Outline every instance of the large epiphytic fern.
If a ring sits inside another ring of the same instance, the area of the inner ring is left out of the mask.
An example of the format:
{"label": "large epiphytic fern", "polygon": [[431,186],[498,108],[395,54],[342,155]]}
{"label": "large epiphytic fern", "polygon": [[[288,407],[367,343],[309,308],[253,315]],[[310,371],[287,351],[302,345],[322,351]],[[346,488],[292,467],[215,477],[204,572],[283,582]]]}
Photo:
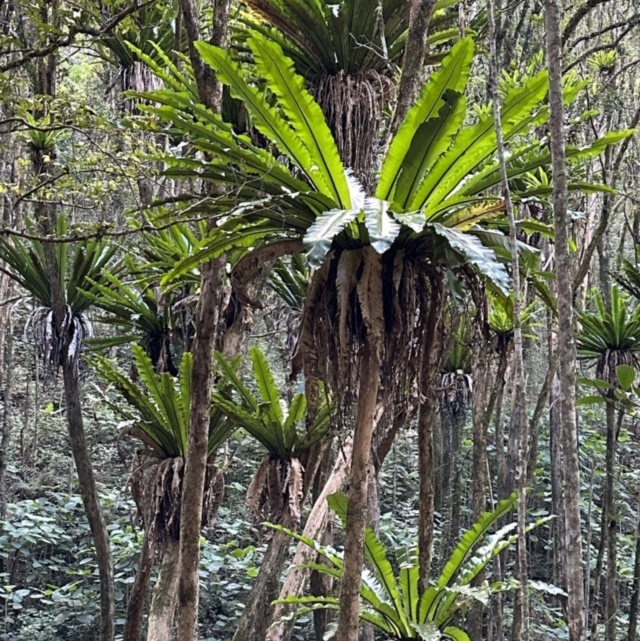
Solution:
{"label": "large epiphytic fern", "polygon": [[[502,198],[490,194],[499,184],[493,116],[485,111],[473,125],[465,126],[467,109],[464,96],[474,52],[473,42],[467,38],[457,43],[427,84],[399,130],[382,162],[377,189],[369,196],[341,163],[336,144],[319,108],[277,43],[255,34],[248,42],[255,57],[254,78],[267,81],[255,84],[227,53],[204,43],[197,44],[203,58],[245,106],[255,126],[288,161],[283,165],[277,156],[254,146],[248,137],[233,135],[232,128],[198,104],[178,73],[154,67],[172,89],[142,94],[144,98],[161,104],[148,110],[169,123],[173,130],[190,136],[196,146],[212,156],[211,162],[168,158],[170,176],[198,176],[236,188],[244,203],[238,206],[233,198],[221,199],[212,208],[230,212],[230,220],[202,242],[192,256],[182,261],[164,281],[191,269],[201,261],[219,254],[233,246],[242,248],[303,234],[312,265],[317,266],[333,243],[344,249],[371,244],[381,254],[393,244],[403,246],[428,243],[438,262],[469,263],[506,290],[509,280],[491,247],[505,248],[500,231],[478,231],[477,225],[503,214]],[[508,90],[503,100],[502,117],[506,144],[517,145],[549,116],[544,101],[547,89],[547,77],[543,72]],[[520,150],[507,164],[512,181],[549,163],[549,154],[542,141]],[[569,150],[569,156],[576,160],[589,157],[630,134],[621,132],[608,135],[587,148]],[[525,198],[528,191],[518,190],[514,181],[514,197]]]}
{"label": "large epiphytic fern", "polygon": [[[158,459],[184,457],[186,453],[189,426],[192,354],[186,351],[182,358],[177,379],[166,373],[158,374],[151,360],[141,346],[133,345],[132,352],[141,383],[136,383],[119,371],[109,359],[101,356],[93,356],[90,361],[103,380],[111,384],[129,405],[129,409],[121,403],[110,403],[113,410],[131,424],[126,428],[128,434],[136,437],[150,449],[150,453]],[[215,452],[236,425],[233,419],[221,411],[216,405],[211,405],[208,450],[209,456]],[[229,364],[230,372],[237,366],[237,359],[234,364]],[[223,384],[222,393],[229,387]]]}
{"label": "large epiphytic fern", "polygon": [[[501,526],[494,534],[488,534],[514,506],[517,499],[515,494],[498,504],[493,512],[486,513],[465,533],[447,561],[439,577],[423,594],[419,594],[419,570],[417,550],[404,548],[396,549],[397,574],[381,541],[369,526],[365,531],[364,551],[368,567],[364,570],[360,594],[362,602],[360,618],[372,624],[390,638],[399,640],[416,639],[430,641],[444,638],[454,641],[469,641],[467,634],[454,624],[457,614],[466,612],[477,601],[486,606],[491,595],[497,592],[517,587],[517,582],[507,582],[472,584],[493,559],[516,540],[516,522]],[[342,575],[343,562],[342,553],[289,530],[285,530],[294,538],[314,548],[327,561],[308,564],[309,568],[339,579]],[[318,609],[338,609],[339,601],[336,597],[294,596],[277,601],[297,606],[297,615]],[[342,493],[329,496],[329,503],[345,527],[347,516],[347,499]],[[556,587],[532,582],[531,587],[560,592]],[[527,531],[546,522],[550,518],[542,518],[528,527]]]}
{"label": "large epiphytic fern", "polygon": [[[86,313],[93,301],[91,294],[96,291],[96,286],[103,282],[106,269],[110,266],[116,273],[120,267],[115,265],[116,247],[107,245],[104,241],[94,239],[73,244],[62,242],[56,243],[56,257],[57,273],[52,273],[47,269],[43,244],[35,240],[25,241],[15,238],[0,238],[0,259],[4,264],[0,269],[6,273],[35,299],[37,305],[27,321],[26,330],[31,332],[39,355],[45,362],[56,367],[61,364],[63,340],[68,340],[68,358],[73,361],[77,360],[83,340],[93,335],[93,328]],[[66,305],[64,317],[60,328],[55,328],[51,306],[51,279],[57,279],[63,291]],[[57,220],[56,234],[63,238],[68,232],[66,217],[60,215]]]}
{"label": "large epiphytic fern", "polygon": [[597,292],[594,297],[595,310],[582,312],[578,317],[581,327],[578,336],[577,344],[579,357],[589,363],[595,364],[597,377],[611,383],[615,382],[617,368],[621,365],[637,365],[640,349],[640,305],[628,308],[628,303],[618,286],[613,286],[611,292],[611,305],[607,307],[601,294]]}
{"label": "large epiphytic fern", "polygon": [[[389,75],[392,63],[397,63],[403,54],[409,22],[410,3],[403,0],[385,0],[380,4],[366,0],[344,0],[334,3],[315,0],[304,2],[297,0],[247,0],[248,12],[241,13],[235,27],[236,36],[241,42],[258,32],[277,42],[295,63],[297,72],[306,77],[333,75],[341,73],[352,75],[375,71]],[[460,37],[457,22],[457,6],[461,0],[440,0],[435,4],[430,24],[430,54],[426,64],[433,64],[442,59],[441,47],[452,43]]]}
{"label": "large epiphytic fern", "polygon": [[300,502],[304,469],[300,460],[311,447],[327,434],[329,427],[329,410],[326,403],[321,403],[309,421],[306,395],[301,392],[295,394],[285,411],[286,404],[280,394],[265,356],[258,347],[252,347],[249,352],[252,366],[253,384],[258,392],[258,397],[241,381],[228,361],[220,353],[216,354],[216,364],[234,392],[232,399],[217,393],[212,396],[214,405],[254,438],[267,450],[267,454],[254,476],[247,493],[247,503],[253,513],[279,521],[285,508],[294,519],[300,519]]}
{"label": "large epiphytic fern", "polygon": [[[140,381],[136,383],[117,369],[112,362],[102,356],[93,356],[91,362],[101,378],[114,387],[127,404],[129,409],[121,402],[108,402],[115,413],[127,422],[118,439],[129,437],[136,439],[142,447],[133,456],[130,482],[134,499],[145,526],[147,536],[152,536],[160,542],[170,539],[177,540],[179,536],[183,475],[189,428],[191,395],[192,354],[186,351],[183,355],[177,379],[168,373],[158,374],[141,345],[134,345],[132,350]],[[203,524],[211,523],[222,500],[224,485],[222,473],[212,462],[213,456],[236,426],[233,419],[211,405],[207,453],[211,460],[207,467],[203,508]],[[224,393],[226,381],[222,381],[219,389]]]}

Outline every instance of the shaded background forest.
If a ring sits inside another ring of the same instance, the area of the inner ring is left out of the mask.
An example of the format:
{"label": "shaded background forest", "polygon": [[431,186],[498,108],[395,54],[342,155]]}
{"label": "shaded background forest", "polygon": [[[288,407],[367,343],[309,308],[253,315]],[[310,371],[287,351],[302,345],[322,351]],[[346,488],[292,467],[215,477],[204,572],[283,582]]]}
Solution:
{"label": "shaded background forest", "polygon": [[[0,2],[0,235],[0,372],[2,441],[0,448],[0,638],[23,641],[99,639],[101,582],[69,435],[70,380],[76,391],[112,556],[115,638],[137,638],[124,626],[139,598],[143,629],[152,624],[170,634],[173,609],[150,605],[159,570],[177,562],[189,395],[199,382],[194,344],[206,264],[220,263],[214,392],[207,466],[200,566],[199,635],[209,641],[264,638],[281,586],[280,571],[290,565],[297,541],[261,525],[266,520],[302,532],[312,507],[335,472],[347,488],[341,456],[349,459],[363,352],[371,328],[352,282],[348,324],[328,298],[309,308],[316,276],[328,262],[358,245],[357,233],[343,245],[345,227],[303,248],[300,234],[308,233],[309,215],[263,185],[255,187],[234,145],[286,168],[292,184],[313,184],[314,173],[286,155],[226,80],[220,110],[233,133],[193,106],[209,104],[206,73],[190,63],[194,38],[183,6],[170,0],[143,2]],[[503,581],[485,608],[470,596],[454,620],[473,639],[568,639],[565,531],[566,486],[557,362],[557,315],[550,155],[538,163],[549,147],[546,75],[538,99],[530,98],[545,66],[544,2],[495,2],[495,31],[483,2],[440,1],[431,18],[425,80],[469,48],[470,73],[458,127],[492,118],[491,46],[495,45],[501,96],[529,95],[532,123],[513,139],[506,124],[509,169],[533,163],[510,176],[521,244],[519,295],[504,292],[514,274],[495,142],[481,167],[496,179],[472,196],[486,199],[472,213],[503,239],[492,246],[492,258],[470,259],[465,250],[428,254],[443,278],[424,277],[443,288],[436,351],[415,350],[429,310],[419,286],[412,293],[417,327],[384,348],[369,470],[366,518],[387,550],[417,545],[421,520],[420,407],[430,401],[432,579],[442,571],[460,536],[501,500],[527,485],[526,521],[543,521],[526,536],[529,617],[522,625],[519,557],[513,544],[485,569],[474,585]],[[637,195],[640,150],[631,130],[639,123],[640,15],[633,2],[588,1],[563,3],[564,124],[570,157],[569,234],[578,353],[579,496],[586,621],[585,638],[636,641],[640,572],[640,502],[638,404],[634,375],[640,352],[640,199]],[[345,165],[372,194],[384,150],[412,103],[402,106],[409,3],[381,1],[367,32],[335,39],[322,59],[325,33],[295,11],[269,31],[263,9],[294,4],[266,2],[231,3],[227,50],[271,105],[292,120],[277,89],[253,71],[256,32],[279,43],[321,107]],[[300,354],[300,335],[310,313],[323,322],[335,315],[323,344],[318,324],[311,331],[324,382],[303,400],[309,364]],[[296,251],[265,253],[252,265],[249,250],[270,244],[251,225],[273,231],[259,216],[271,206],[295,230],[277,240],[296,244]],[[291,639],[322,639],[334,613],[314,610],[299,615]],[[220,43],[213,4],[198,4],[198,39]],[[345,529],[329,512],[317,540],[342,549]],[[338,596],[336,584],[314,571],[306,593]],[[353,0],[328,7],[322,20],[329,24],[360,4]],[[223,229],[223,242],[209,221],[237,215],[240,222]],[[286,415],[297,412],[298,431],[286,437]],[[255,588],[265,565],[276,584]],[[389,638],[364,624],[362,638]],[[518,382],[524,382],[526,417],[522,419]],[[207,62],[221,74],[222,63],[210,52]],[[413,383],[429,379],[428,399]],[[344,360],[342,330],[354,357]],[[440,638],[425,628],[411,638]],[[151,583],[140,598],[141,576]]]}

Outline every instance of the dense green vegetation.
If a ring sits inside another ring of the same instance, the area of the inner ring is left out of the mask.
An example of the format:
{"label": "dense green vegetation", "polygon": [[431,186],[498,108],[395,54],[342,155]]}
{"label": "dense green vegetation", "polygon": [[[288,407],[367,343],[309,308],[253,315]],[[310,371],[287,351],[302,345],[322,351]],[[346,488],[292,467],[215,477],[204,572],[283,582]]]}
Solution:
{"label": "dense green vegetation", "polygon": [[171,641],[448,640],[457,641],[637,641],[640,600],[640,490],[638,438],[640,319],[638,159],[639,15],[633,2],[406,0],[149,0],[0,2],[0,608],[0,639],[15,641]]}

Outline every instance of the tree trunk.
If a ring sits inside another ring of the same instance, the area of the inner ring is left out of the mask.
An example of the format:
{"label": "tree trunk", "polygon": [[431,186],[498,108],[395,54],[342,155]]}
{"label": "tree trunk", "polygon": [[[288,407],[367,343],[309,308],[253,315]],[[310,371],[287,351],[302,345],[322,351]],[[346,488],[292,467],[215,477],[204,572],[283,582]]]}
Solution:
{"label": "tree trunk", "polygon": [[180,561],[180,542],[169,538],[164,545],[163,555],[157,580],[153,590],[148,620],[147,641],[171,641],[173,624],[176,606],[179,583]]}
{"label": "tree trunk", "polygon": [[402,123],[407,113],[418,97],[424,77],[424,64],[428,49],[428,29],[432,13],[437,0],[411,0],[411,5],[409,17],[409,26],[401,75],[396,109],[390,132],[395,133]]}
{"label": "tree trunk", "polygon": [[563,543],[566,537],[565,521],[561,516],[565,513],[564,476],[564,466],[562,428],[559,403],[560,397],[560,382],[555,378],[552,387],[549,415],[549,443],[551,467],[551,483],[552,505],[553,513],[560,517],[553,521],[554,543],[554,584],[564,589],[566,572],[565,547]]}
{"label": "tree trunk", "polygon": [[[451,518],[449,532],[448,550],[453,549],[457,543],[459,537],[461,526],[461,507],[462,501],[461,464],[462,460],[461,453],[463,430],[466,418],[466,413],[461,412],[455,416],[451,426],[452,430],[451,437],[451,446],[453,453],[451,463],[452,470],[451,473]],[[447,553],[444,558],[449,558]]]}
{"label": "tree trunk", "polygon": [[[381,352],[382,318],[376,328],[372,322],[367,328],[367,333],[364,342],[360,373],[360,381],[357,413],[354,433],[345,542],[344,565],[340,593],[340,606],[337,641],[358,641],[360,589],[363,561],[363,544],[367,513],[368,475],[371,467],[371,448],[381,364]],[[372,267],[373,273],[365,287],[378,288],[377,294],[372,296],[373,304],[382,301],[381,280],[381,264],[378,258],[369,253],[371,263],[377,262],[377,269]],[[382,310],[376,311],[381,316]]]}
{"label": "tree trunk", "polygon": [[[95,478],[87,446],[83,420],[77,364],[78,354],[70,355],[71,334],[60,335],[66,313],[66,303],[63,280],[56,277],[60,273],[55,244],[43,243],[45,265],[49,276],[50,297],[54,329],[51,340],[58,341],[60,358],[63,376],[66,417],[71,448],[78,476],[80,491],[95,547],[100,587],[100,641],[112,641],[114,634],[115,613],[113,573],[109,537],[99,500]],[[57,65],[56,52],[37,61],[36,90],[43,96],[56,97]],[[56,205],[43,200],[35,205],[35,217],[40,230],[46,235],[55,233],[57,218]],[[38,181],[43,181],[51,175],[51,160],[55,155],[55,149],[40,147],[32,150],[31,157],[34,174]],[[53,2],[40,14],[44,23],[58,21],[57,3]]]}
{"label": "tree trunk", "polygon": [[[333,593],[334,578],[324,573],[313,570],[310,576],[309,583],[310,593],[315,596],[331,596]],[[330,620],[330,611],[324,609],[320,609],[314,612],[314,631],[316,641],[323,641],[327,626]],[[334,530],[332,521],[329,521],[321,540],[322,546],[334,546]],[[325,560],[318,554],[318,562]]]}
{"label": "tree trunk", "polygon": [[616,451],[620,424],[624,415],[621,411],[617,420],[616,409],[612,402],[606,405],[607,439],[606,466],[605,503],[604,507],[606,516],[604,520],[604,525],[607,529],[607,556],[605,618],[605,641],[616,641],[616,616],[618,608],[617,589],[617,540],[618,518],[615,497],[616,471]]}
{"label": "tree trunk", "polygon": [[442,284],[440,280],[432,277],[430,285],[430,299],[426,308],[421,312],[424,335],[421,357],[422,363],[419,386],[420,400],[418,419],[418,472],[419,476],[418,523],[419,591],[420,596],[428,589],[431,569],[433,540],[434,536],[434,480],[433,457],[433,424],[437,406],[437,393],[435,383],[435,378],[439,370],[441,351],[441,342],[438,334],[441,324],[443,301]]}
{"label": "tree trunk", "polygon": [[[490,394],[490,344],[479,336],[480,347],[476,352],[474,360],[473,381],[472,421],[473,425],[473,452],[472,517],[473,523],[477,521],[486,510],[487,505],[489,481],[488,474],[487,447],[488,426],[491,416],[491,408],[486,408],[485,404]],[[467,631],[471,639],[482,639],[482,633],[484,605],[475,602],[467,614]],[[481,572],[473,583],[480,586],[485,579],[485,573]]]}
{"label": "tree trunk", "polygon": [[[292,540],[290,536],[284,532],[275,530],[260,567],[259,573],[246,601],[243,613],[232,641],[243,641],[247,639],[264,639],[271,620],[272,608],[271,603],[278,597],[280,580],[286,559],[288,550]],[[293,527],[293,522],[287,515],[283,520],[283,525],[288,528]]]}
{"label": "tree trunk", "polygon": [[630,604],[629,623],[627,641],[637,641],[638,613],[640,606],[640,500],[637,517],[635,553],[634,568],[632,595]]}
{"label": "tree trunk", "polygon": [[[220,258],[209,261],[202,268],[201,289],[196,312],[196,335],[193,352],[193,364],[188,442],[185,465],[181,511],[178,604],[178,630],[180,641],[196,641],[198,637],[197,622],[198,617],[200,540],[205,479],[207,467],[207,448],[212,378],[212,361],[221,297],[224,260]],[[193,67],[200,98],[205,105],[215,113],[220,113],[222,102],[222,90],[209,67],[204,64],[194,46],[195,41],[200,39],[198,16],[195,0],[181,0],[180,4],[188,39],[190,59]],[[212,45],[225,46],[230,0],[214,0],[214,19]]]}
{"label": "tree trunk", "polygon": [[568,186],[562,81],[562,61],[561,12],[559,0],[545,0],[545,12],[547,55],[550,84],[549,96],[553,191],[553,203],[555,242],[555,269],[557,281],[558,319],[558,354],[561,389],[560,406],[564,440],[563,445],[565,469],[566,539],[567,612],[570,641],[583,641],[585,632],[584,625],[584,586],[582,561],[578,433],[575,402],[576,388],[576,350],[574,338],[573,297],[571,277],[572,267],[568,244],[568,215],[567,208]]}
{"label": "tree trunk", "polygon": [[6,337],[4,345],[5,351],[5,356],[3,360],[3,364],[6,370],[4,378],[3,411],[2,436],[0,444],[0,519],[4,519],[6,510],[7,497],[6,478],[5,480],[13,429],[12,420],[12,397],[14,377],[12,373],[13,363],[13,329],[10,315],[9,320],[6,330]]}
{"label": "tree trunk", "polygon": [[517,574],[520,584],[516,600],[516,610],[514,614],[514,641],[529,641],[529,607],[527,581],[526,527],[526,496],[529,436],[528,431],[526,381],[521,323],[522,304],[520,286],[519,254],[515,213],[511,197],[506,160],[506,153],[501,120],[501,102],[499,90],[499,78],[500,72],[497,48],[497,33],[492,0],[487,0],[487,13],[490,37],[491,63],[490,80],[502,192],[509,224],[513,291],[513,343],[514,347],[513,372],[515,399],[512,421],[512,428],[517,434],[519,454],[517,471],[518,498],[517,541]]}
{"label": "tree trunk", "polygon": [[[338,455],[328,479],[322,491],[318,497],[307,519],[303,535],[309,538],[316,540],[323,534],[327,526],[329,515],[327,497],[336,492],[341,488],[347,476],[351,457],[352,444],[348,442],[339,449]],[[285,598],[289,596],[302,596],[311,571],[304,566],[316,559],[317,554],[315,550],[301,542],[297,546],[294,557],[290,565],[290,569],[280,593],[279,598]],[[292,633],[295,622],[294,617],[273,626],[268,632],[265,641],[288,641]],[[275,607],[272,620],[276,622],[291,614],[292,608],[284,604],[280,604]]]}
{"label": "tree trunk", "polygon": [[154,538],[147,532],[145,532],[143,544],[138,568],[129,599],[126,619],[123,632],[123,641],[140,641],[142,633],[142,627],[145,607],[149,584],[154,565],[155,557],[155,545]]}

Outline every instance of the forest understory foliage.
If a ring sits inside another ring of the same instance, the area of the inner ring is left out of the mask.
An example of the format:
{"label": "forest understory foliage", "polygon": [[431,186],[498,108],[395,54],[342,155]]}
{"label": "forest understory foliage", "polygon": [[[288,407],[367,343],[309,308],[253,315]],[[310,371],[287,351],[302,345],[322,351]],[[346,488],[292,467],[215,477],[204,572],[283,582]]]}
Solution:
{"label": "forest understory foliage", "polygon": [[640,589],[640,166],[640,12],[632,0],[210,0],[17,0],[0,4],[0,639],[8,641],[409,641],[639,641]]}

